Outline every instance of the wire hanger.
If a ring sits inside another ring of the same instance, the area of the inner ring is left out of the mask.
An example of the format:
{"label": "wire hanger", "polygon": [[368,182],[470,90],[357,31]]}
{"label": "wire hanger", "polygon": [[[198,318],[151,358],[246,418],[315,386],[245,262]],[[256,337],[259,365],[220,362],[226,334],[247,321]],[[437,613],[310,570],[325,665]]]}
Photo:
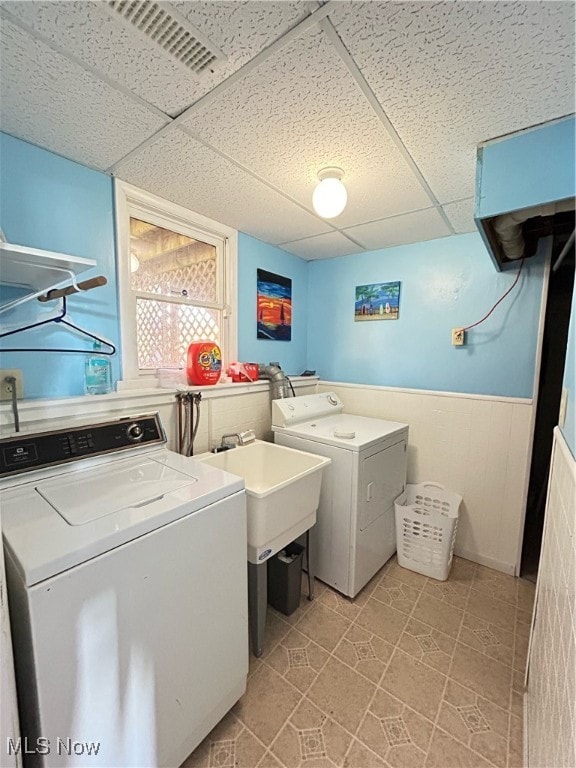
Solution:
{"label": "wire hanger", "polygon": [[[62,324],[85,336],[106,346],[109,351],[99,349],[98,353],[103,355],[110,356],[114,355],[116,351],[116,347],[108,340],[84,329],[65,319],[67,314],[66,295],[65,290],[69,293],[76,293],[75,289],[69,290],[72,286],[67,289],[63,289],[57,292],[59,296],[54,296],[47,295],[47,298],[41,297],[40,300],[46,301],[55,298],[62,298],[62,303],[60,313],[56,316],[1,333],[0,338],[9,336],[52,323]],[[2,348],[1,352],[48,352],[71,353],[92,353],[93,349],[63,348]]]}

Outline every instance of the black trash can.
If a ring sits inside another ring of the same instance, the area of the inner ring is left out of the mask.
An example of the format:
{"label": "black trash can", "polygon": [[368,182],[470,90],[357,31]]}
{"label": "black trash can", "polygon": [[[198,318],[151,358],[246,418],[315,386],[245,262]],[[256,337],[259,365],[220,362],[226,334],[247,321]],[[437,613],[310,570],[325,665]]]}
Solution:
{"label": "black trash can", "polygon": [[287,615],[291,614],[298,608],[300,603],[302,566],[304,547],[296,542],[292,542],[268,561],[268,570],[267,574],[268,586],[268,602],[277,610]]}

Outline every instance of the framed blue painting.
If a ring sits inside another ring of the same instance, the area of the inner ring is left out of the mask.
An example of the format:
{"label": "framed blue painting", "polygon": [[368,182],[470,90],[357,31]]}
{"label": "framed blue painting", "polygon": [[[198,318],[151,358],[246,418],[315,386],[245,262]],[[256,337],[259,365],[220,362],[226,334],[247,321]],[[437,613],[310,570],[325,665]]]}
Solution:
{"label": "framed blue painting", "polygon": [[354,317],[355,321],[397,320],[399,316],[400,282],[389,282],[357,286],[355,290],[355,312]]}

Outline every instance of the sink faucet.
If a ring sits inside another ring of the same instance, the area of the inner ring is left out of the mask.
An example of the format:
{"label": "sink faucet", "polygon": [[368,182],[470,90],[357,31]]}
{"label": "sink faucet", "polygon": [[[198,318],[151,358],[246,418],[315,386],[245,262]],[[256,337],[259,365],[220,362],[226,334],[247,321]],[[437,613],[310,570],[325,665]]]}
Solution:
{"label": "sink faucet", "polygon": [[235,447],[229,444],[229,439],[236,438],[237,444],[240,446],[246,445],[256,440],[254,431],[250,429],[241,432],[222,435],[220,449]]}

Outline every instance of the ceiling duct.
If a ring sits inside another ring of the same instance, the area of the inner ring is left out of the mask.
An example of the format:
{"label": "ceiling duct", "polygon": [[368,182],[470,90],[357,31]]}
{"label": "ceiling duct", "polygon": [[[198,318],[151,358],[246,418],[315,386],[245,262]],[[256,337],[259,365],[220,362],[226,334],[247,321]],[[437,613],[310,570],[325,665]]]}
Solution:
{"label": "ceiling duct", "polygon": [[567,238],[574,229],[575,215],[575,181],[574,177],[576,137],[576,121],[573,114],[484,142],[478,146],[475,221],[492,261],[498,270],[513,267],[519,259],[532,257],[537,252],[540,239],[550,237]]}
{"label": "ceiling duct", "polygon": [[119,18],[137,30],[181,65],[198,76],[206,72],[212,72],[217,64],[225,58],[224,54],[214,45],[204,37],[182,16],[165,2],[154,2],[150,0],[108,0],[107,6],[115,18]]}
{"label": "ceiling duct", "polygon": [[491,227],[500,247],[503,256],[506,261],[511,261],[533,255],[536,249],[536,242],[540,237],[561,232],[568,228],[574,229],[573,217],[559,216],[556,215],[575,211],[575,198],[558,201],[508,213],[492,218]]}

